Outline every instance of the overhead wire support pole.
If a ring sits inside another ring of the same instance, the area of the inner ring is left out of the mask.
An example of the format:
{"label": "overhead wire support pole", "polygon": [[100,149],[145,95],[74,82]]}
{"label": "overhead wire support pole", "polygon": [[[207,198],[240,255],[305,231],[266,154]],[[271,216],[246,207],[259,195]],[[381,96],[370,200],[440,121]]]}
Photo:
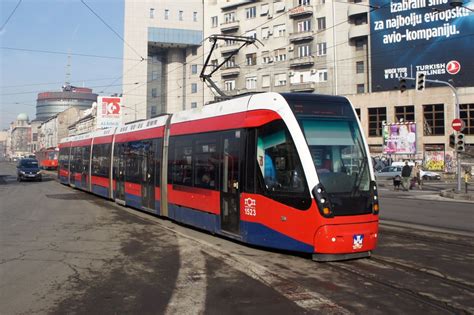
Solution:
{"label": "overhead wire support pole", "polygon": [[[234,56],[244,47],[253,44],[258,48],[258,46],[254,43],[257,41],[263,45],[263,43],[257,39],[252,37],[239,36],[229,35],[212,35],[208,37],[211,42],[213,42],[211,49],[209,52],[200,74],[200,78],[206,83],[212,87],[220,96],[219,97],[223,99],[228,99],[232,98],[223,91],[214,83],[212,79],[212,75],[218,70]],[[243,43],[240,47],[231,53],[219,64],[208,74],[205,74],[206,69],[209,65],[209,61],[213,52],[217,45],[217,40],[229,40]]]}
{"label": "overhead wire support pole", "polygon": [[[425,79],[426,83],[427,82],[440,84],[448,86],[452,91],[454,95],[455,99],[454,119],[455,118],[460,119],[460,112],[459,99],[456,88],[453,85],[446,81]],[[460,152],[456,152],[456,161],[457,167],[456,165],[457,179],[457,192],[460,193],[461,191],[462,182],[461,165]],[[408,77],[403,77],[400,79],[411,80],[415,80],[416,82],[416,78]]]}

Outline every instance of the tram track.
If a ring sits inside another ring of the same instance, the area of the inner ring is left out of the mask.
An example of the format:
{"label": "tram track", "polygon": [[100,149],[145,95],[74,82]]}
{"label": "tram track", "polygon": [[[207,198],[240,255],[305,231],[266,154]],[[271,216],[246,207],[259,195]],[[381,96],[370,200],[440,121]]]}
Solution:
{"label": "tram track", "polygon": [[[400,281],[396,281],[380,276],[368,271],[364,271],[364,268],[359,268],[365,263],[360,261],[351,261],[350,263],[344,262],[334,262],[326,264],[336,272],[343,272],[351,276],[354,276],[376,284],[392,291],[397,295],[403,295],[411,299],[436,309],[444,313],[457,314],[470,314],[474,311],[472,310],[464,308],[460,305],[454,305],[448,301],[439,299],[432,295],[419,292],[416,290],[403,285]],[[375,263],[381,264],[376,259]],[[367,261],[374,261],[371,259]]]}

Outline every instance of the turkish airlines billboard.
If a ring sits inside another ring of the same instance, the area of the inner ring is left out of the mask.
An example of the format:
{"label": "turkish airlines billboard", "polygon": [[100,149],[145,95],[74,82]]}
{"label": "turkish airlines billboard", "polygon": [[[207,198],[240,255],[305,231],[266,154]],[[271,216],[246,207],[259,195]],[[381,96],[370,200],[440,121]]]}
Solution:
{"label": "turkish airlines billboard", "polygon": [[122,97],[105,97],[99,96],[97,104],[97,129],[104,129],[109,128],[116,127],[120,125],[122,121]]}
{"label": "turkish airlines billboard", "polygon": [[[386,0],[371,0],[370,28],[372,92],[397,89],[399,77],[415,77],[417,71],[425,72],[427,79],[449,81],[457,87],[468,86],[474,86],[474,72],[472,67],[474,50],[474,13],[468,9],[474,9],[474,2],[465,1],[466,7],[454,7],[449,4],[450,0],[395,0],[387,2]],[[408,88],[410,88],[413,82],[408,81]]]}

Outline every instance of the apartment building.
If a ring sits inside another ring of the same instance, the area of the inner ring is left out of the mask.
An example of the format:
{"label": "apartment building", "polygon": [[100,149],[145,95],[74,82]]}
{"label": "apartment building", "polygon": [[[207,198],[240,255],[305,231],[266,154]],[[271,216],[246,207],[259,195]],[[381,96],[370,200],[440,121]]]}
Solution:
{"label": "apartment building", "polygon": [[[216,0],[206,7],[206,14],[209,18],[205,22],[205,30],[206,36],[210,34],[223,34],[253,37],[259,39],[262,44],[247,47],[227,62],[224,68],[215,79],[230,94],[254,91],[299,92],[316,92],[326,94],[349,94],[362,93],[368,90],[369,77],[367,72],[368,52],[367,40],[370,29],[368,23],[369,6],[321,0],[261,1],[234,1]],[[234,51],[240,46],[238,42],[230,40],[223,42],[214,58],[214,64]]]}

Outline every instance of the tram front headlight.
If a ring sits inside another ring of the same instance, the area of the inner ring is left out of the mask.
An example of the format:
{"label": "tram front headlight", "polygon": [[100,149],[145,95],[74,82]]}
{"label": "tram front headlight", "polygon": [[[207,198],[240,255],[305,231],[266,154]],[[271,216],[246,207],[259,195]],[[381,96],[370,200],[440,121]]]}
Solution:
{"label": "tram front headlight", "polygon": [[328,194],[321,183],[318,184],[318,185],[314,187],[313,192],[313,196],[314,196],[318,206],[318,208],[322,216],[329,218],[333,217],[332,205]]}
{"label": "tram front headlight", "polygon": [[378,214],[380,209],[377,188],[375,181],[371,181],[370,184],[370,203],[371,205],[372,213],[376,215]]}

